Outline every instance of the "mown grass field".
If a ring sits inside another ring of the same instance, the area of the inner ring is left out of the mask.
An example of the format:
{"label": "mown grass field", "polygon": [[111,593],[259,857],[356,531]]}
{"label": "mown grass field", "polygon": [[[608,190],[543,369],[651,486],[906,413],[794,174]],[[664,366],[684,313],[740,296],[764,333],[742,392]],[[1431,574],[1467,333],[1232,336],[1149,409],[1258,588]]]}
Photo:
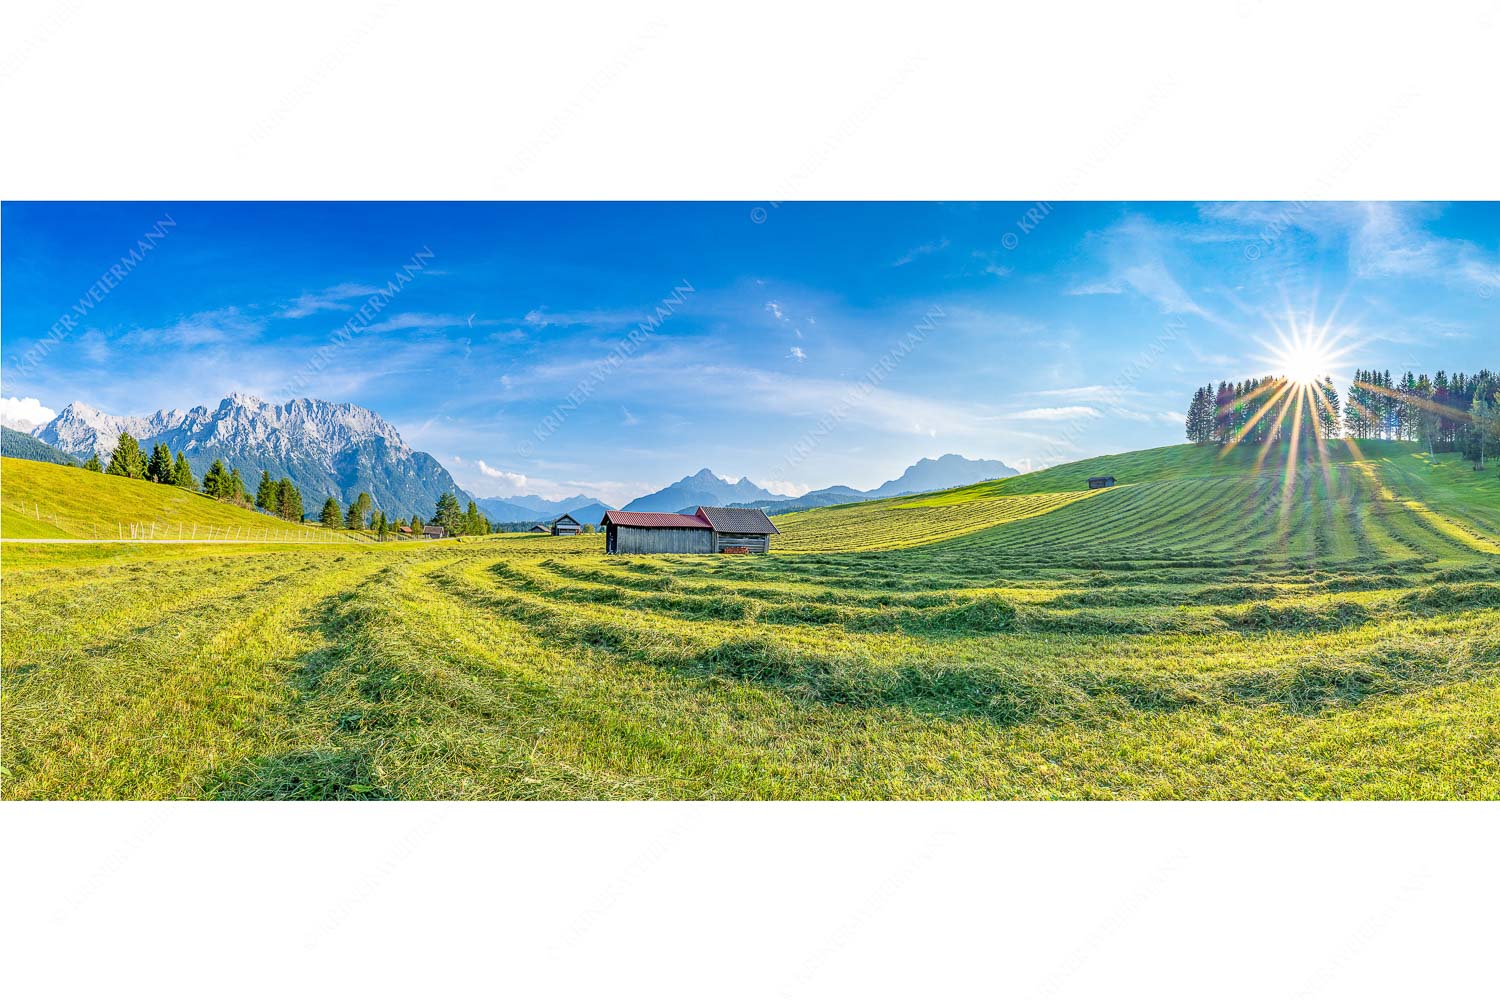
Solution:
{"label": "mown grass field", "polygon": [[[3,605],[3,796],[10,798],[1490,798],[1500,797],[1500,481],[1447,455],[1433,461],[1410,445],[1359,442],[1357,453],[1337,443],[1323,463],[1183,447],[1114,456],[959,490],[786,515],[771,557],[604,557],[601,539],[526,536],[383,546],[5,545]],[[1107,472],[1120,481],[1112,490],[1080,491],[1084,477]],[[18,477],[8,462],[4,501]]]}

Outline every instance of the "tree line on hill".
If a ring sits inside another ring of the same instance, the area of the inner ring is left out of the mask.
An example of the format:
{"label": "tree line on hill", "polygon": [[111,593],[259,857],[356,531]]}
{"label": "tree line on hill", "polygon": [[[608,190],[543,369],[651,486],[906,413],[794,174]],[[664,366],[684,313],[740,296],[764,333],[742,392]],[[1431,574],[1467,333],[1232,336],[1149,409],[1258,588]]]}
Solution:
{"label": "tree line on hill", "polygon": [[[1339,397],[1330,377],[1306,387],[1307,405],[1296,407],[1282,405],[1283,400],[1291,400],[1295,393],[1285,378],[1273,376],[1234,383],[1220,381],[1216,387],[1210,384],[1196,389],[1187,411],[1186,430],[1188,440],[1201,444],[1259,443],[1282,440],[1297,426],[1299,433],[1328,438],[1338,436],[1338,418]],[[1300,415],[1300,426],[1294,419]]]}
{"label": "tree line on hill", "polygon": [[[438,499],[432,518],[426,522],[418,515],[393,519],[385,512],[376,509],[369,493],[363,491],[345,511],[335,497],[326,497],[318,521],[329,529],[371,530],[381,540],[408,532],[419,538],[427,524],[440,526],[448,536],[489,534],[493,527],[472,500],[464,510],[453,492],[448,490]],[[287,477],[273,481],[268,470],[263,470],[255,495],[248,494],[239,469],[228,469],[221,460],[215,460],[202,478],[201,492],[211,497],[247,508],[253,507],[297,524],[306,520],[303,498],[297,486]],[[180,450],[174,457],[165,444],[157,443],[148,458],[135,437],[122,431],[107,466],[102,464],[96,451],[83,465],[86,470],[200,491],[200,487],[184,454]]]}
{"label": "tree line on hill", "polygon": [[1481,466],[1500,438],[1500,374],[1483,368],[1474,376],[1440,370],[1433,375],[1408,371],[1394,379],[1390,371],[1357,370],[1342,403],[1330,377],[1307,385],[1302,393],[1282,376],[1206,385],[1195,390],[1186,417],[1187,440],[1201,444],[1257,443],[1288,439],[1300,423],[1300,435],[1328,438],[1341,436],[1422,442],[1432,454],[1455,451]]}

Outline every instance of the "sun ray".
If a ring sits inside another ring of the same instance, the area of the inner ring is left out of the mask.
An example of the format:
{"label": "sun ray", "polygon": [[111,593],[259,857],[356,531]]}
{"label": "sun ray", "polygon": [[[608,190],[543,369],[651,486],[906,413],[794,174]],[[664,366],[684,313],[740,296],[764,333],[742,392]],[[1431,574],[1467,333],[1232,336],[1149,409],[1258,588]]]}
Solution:
{"label": "sun ray", "polygon": [[1293,384],[1279,379],[1277,383],[1268,383],[1268,385],[1279,385],[1277,392],[1248,419],[1245,423],[1224,445],[1221,454],[1225,454],[1239,444],[1254,428],[1267,411],[1279,400],[1293,390]]}

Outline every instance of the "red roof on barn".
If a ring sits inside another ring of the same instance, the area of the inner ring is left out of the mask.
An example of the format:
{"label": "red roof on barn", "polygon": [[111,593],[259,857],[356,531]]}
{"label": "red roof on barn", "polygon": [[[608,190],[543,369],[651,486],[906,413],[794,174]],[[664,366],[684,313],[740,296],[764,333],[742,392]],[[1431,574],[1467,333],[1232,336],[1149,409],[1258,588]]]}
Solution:
{"label": "red roof on barn", "polygon": [[712,527],[707,519],[699,516],[670,513],[606,511],[601,522],[624,526],[650,528],[691,528],[708,529]]}

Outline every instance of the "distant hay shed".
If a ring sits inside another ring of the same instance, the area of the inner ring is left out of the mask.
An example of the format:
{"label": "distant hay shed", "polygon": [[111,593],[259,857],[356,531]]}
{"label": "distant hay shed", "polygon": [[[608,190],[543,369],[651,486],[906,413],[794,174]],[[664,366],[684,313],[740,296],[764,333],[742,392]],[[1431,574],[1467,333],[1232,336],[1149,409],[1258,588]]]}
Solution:
{"label": "distant hay shed", "polygon": [[570,536],[582,533],[582,524],[569,514],[564,514],[553,522],[550,533],[555,536]]}
{"label": "distant hay shed", "polygon": [[528,531],[531,533],[548,534],[552,533],[546,525],[538,523],[533,525]]}
{"label": "distant hay shed", "polygon": [[1113,487],[1116,483],[1116,479],[1112,476],[1101,476],[1088,478],[1088,486],[1089,490]]}
{"label": "distant hay shed", "polygon": [[764,554],[770,551],[770,536],[779,533],[762,509],[756,508],[698,507],[693,514],[611,511],[606,512],[601,522],[606,538],[606,554],[694,553],[707,554],[733,552],[737,554]]}

